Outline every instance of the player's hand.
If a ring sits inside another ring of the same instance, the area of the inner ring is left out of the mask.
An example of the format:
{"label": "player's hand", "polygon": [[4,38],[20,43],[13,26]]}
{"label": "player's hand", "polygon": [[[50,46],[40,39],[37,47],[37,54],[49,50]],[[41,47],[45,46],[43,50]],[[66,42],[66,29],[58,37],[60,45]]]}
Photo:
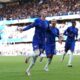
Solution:
{"label": "player's hand", "polygon": [[21,28],[17,28],[18,31],[23,32],[23,29]]}

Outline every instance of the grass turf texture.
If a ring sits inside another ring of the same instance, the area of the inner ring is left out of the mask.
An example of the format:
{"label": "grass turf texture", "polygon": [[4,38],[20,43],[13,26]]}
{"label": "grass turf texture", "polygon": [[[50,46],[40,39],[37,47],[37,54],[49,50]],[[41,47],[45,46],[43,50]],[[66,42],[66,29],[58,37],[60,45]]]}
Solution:
{"label": "grass turf texture", "polygon": [[50,70],[49,72],[45,72],[43,69],[47,59],[44,59],[42,63],[39,62],[39,58],[37,61],[34,67],[31,72],[31,76],[29,78],[25,73],[25,71],[29,64],[25,64],[24,61],[25,61],[25,57],[18,56],[16,57],[6,57],[0,56],[0,80],[80,80],[80,56],[74,56],[73,66],[72,68],[68,67],[67,68],[67,64],[68,56],[66,56],[64,62],[60,62],[61,56],[55,56],[53,60],[51,65],[49,66]]}

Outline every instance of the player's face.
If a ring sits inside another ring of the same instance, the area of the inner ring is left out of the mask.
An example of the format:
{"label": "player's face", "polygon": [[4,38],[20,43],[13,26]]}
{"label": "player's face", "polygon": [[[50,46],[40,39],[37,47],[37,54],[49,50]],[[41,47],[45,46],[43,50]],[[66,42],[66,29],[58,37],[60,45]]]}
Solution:
{"label": "player's face", "polygon": [[75,27],[76,26],[76,22],[72,23],[72,26]]}
{"label": "player's face", "polygon": [[56,25],[56,21],[51,21],[52,26],[55,27]]}

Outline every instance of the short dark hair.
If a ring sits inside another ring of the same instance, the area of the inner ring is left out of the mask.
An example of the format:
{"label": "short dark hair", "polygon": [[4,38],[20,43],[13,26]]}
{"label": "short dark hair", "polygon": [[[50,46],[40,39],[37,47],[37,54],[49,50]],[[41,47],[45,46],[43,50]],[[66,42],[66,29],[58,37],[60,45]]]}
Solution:
{"label": "short dark hair", "polygon": [[72,23],[76,23],[77,22],[73,20]]}

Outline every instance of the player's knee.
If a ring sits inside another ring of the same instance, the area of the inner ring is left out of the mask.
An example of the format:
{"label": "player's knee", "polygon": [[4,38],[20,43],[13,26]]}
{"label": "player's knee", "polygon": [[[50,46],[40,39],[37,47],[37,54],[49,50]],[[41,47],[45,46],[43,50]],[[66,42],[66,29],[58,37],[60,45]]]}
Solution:
{"label": "player's knee", "polygon": [[52,60],[53,56],[54,55],[48,55],[47,58],[51,58]]}
{"label": "player's knee", "polygon": [[68,51],[68,49],[65,49],[65,55]]}
{"label": "player's knee", "polygon": [[40,52],[39,49],[36,49],[34,52],[36,57],[37,56],[41,53]]}
{"label": "player's knee", "polygon": [[36,64],[35,63],[35,61],[32,61],[32,65]]}

